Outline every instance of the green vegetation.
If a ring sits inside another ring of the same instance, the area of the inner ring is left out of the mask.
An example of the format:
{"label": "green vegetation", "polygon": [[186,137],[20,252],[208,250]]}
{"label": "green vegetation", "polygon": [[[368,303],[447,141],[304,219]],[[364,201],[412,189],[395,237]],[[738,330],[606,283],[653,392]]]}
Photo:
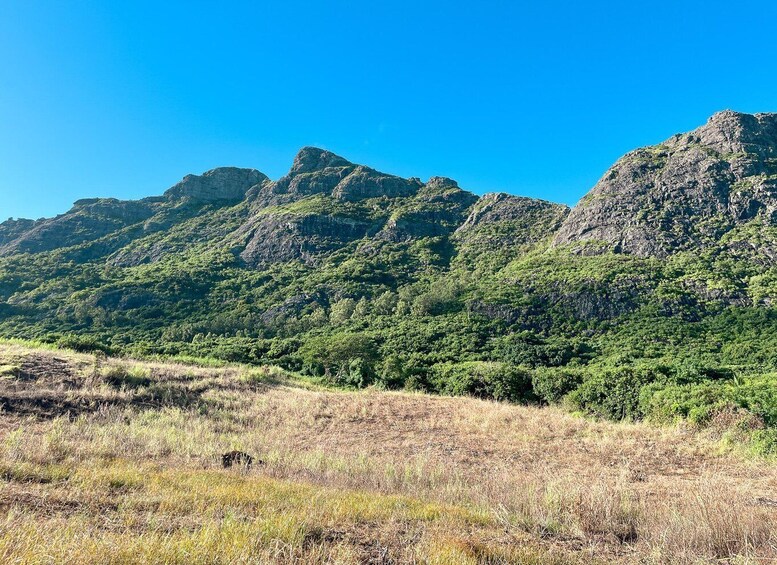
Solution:
{"label": "green vegetation", "polygon": [[761,305],[777,294],[776,269],[736,260],[728,253],[679,254],[664,262],[615,254],[584,257],[538,247],[501,267],[491,265],[486,255],[482,264],[466,265],[439,253],[438,239],[427,238],[404,244],[385,242],[377,257],[360,253],[356,242],[314,267],[291,261],[261,270],[247,270],[230,251],[196,247],[149,265],[121,268],[98,263],[63,262],[64,251],[14,256],[0,260],[0,290],[4,304],[0,330],[6,336],[23,337],[77,350],[141,356],[200,358],[254,364],[275,364],[347,387],[377,386],[489,397],[519,402],[536,401],[565,404],[594,416],[671,422],[681,417],[703,426],[714,420],[716,413],[734,408],[757,419],[760,451],[773,451],[775,373],[777,369],[777,311]]}
{"label": "green vegetation", "polygon": [[[583,241],[566,248],[549,245],[569,211],[565,206],[497,194],[479,199],[445,178],[423,183],[386,176],[364,168],[343,185],[356,166],[312,148],[300,154],[312,161],[279,181],[252,188],[243,201],[205,202],[168,196],[136,203],[85,201],[51,224],[5,223],[0,231],[0,336],[27,339],[84,352],[152,358],[208,360],[212,366],[223,362],[278,366],[339,387],[419,390],[521,402],[559,403],[595,417],[670,422],[683,418],[697,425],[712,425],[734,412],[764,453],[773,450],[775,379],[777,372],[777,267],[772,259],[777,230],[763,213],[737,223],[720,211],[696,217],[667,206],[634,211],[639,222],[659,223],[667,236],[686,229],[696,235],[664,259],[608,252],[606,242]],[[662,167],[669,156],[667,145],[635,151],[627,158],[645,170]],[[114,387],[154,387],[140,375],[105,376]],[[340,165],[319,168],[322,157]]]}

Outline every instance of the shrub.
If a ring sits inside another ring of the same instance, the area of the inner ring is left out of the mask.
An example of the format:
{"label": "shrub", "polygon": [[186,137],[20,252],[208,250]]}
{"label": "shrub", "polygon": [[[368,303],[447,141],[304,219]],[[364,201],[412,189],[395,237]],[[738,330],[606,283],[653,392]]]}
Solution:
{"label": "shrub", "polygon": [[535,394],[542,399],[549,403],[554,403],[558,402],[567,394],[575,389],[583,382],[585,371],[581,369],[549,367],[537,368],[533,373],[532,378],[532,386]]}
{"label": "shrub", "polygon": [[388,389],[394,389],[402,387],[410,373],[406,367],[407,361],[396,355],[390,355],[385,359],[380,373],[377,378],[379,384]]}
{"label": "shrub", "polygon": [[78,352],[87,353],[102,352],[109,356],[112,352],[111,348],[100,342],[95,336],[83,335],[70,334],[60,337],[56,342],[56,346],[60,348],[70,349]]}
{"label": "shrub", "polygon": [[353,358],[348,363],[346,369],[345,367],[338,373],[338,382],[347,386],[352,386],[358,388],[363,388],[371,384],[374,380],[374,373],[370,364],[363,358]]}
{"label": "shrub", "polygon": [[437,391],[444,394],[459,395],[468,395],[477,397],[516,402],[524,402],[535,398],[532,391],[530,373],[522,368],[502,363],[473,361],[460,363],[443,363],[432,366],[431,383]]}
{"label": "shrub", "polygon": [[655,383],[645,386],[640,393],[639,404],[640,411],[644,417],[656,423],[671,423],[679,419],[687,419],[698,424],[705,424],[713,414],[724,407],[727,403],[726,392],[723,385],[717,382],[704,382],[697,384],[669,384]]}
{"label": "shrub", "polygon": [[303,366],[310,375],[325,374],[335,375],[335,381],[350,386],[365,386],[373,381],[374,373],[373,366],[377,358],[377,346],[371,338],[362,334],[344,334],[313,338],[300,349]]}
{"label": "shrub", "polygon": [[427,373],[418,369],[417,371],[411,372],[404,381],[404,389],[408,391],[421,392],[429,392],[431,388]]}
{"label": "shrub", "polygon": [[579,387],[570,393],[566,397],[572,406],[586,413],[597,416],[616,420],[629,419],[635,420],[641,418],[643,414],[640,408],[640,393],[643,386],[659,381],[665,381],[667,377],[665,368],[653,367],[622,367],[616,369],[604,368],[600,371],[589,373]]}
{"label": "shrub", "polygon": [[746,379],[733,387],[732,398],[735,403],[761,417],[767,426],[777,426],[777,375],[769,374]]}
{"label": "shrub", "polygon": [[302,374],[312,376],[319,377],[324,376],[325,372],[325,368],[322,362],[310,359],[302,363],[301,370]]}
{"label": "shrub", "polygon": [[766,428],[768,429],[755,430],[752,434],[750,442],[752,451],[758,455],[765,457],[777,457],[777,429],[773,428]]}

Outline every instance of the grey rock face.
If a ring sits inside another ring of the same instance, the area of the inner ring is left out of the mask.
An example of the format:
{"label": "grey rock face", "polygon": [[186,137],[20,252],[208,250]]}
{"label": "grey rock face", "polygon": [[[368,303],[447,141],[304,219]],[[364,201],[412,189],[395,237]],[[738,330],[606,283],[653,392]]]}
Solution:
{"label": "grey rock face", "polygon": [[408,180],[398,177],[384,174],[363,166],[358,166],[334,188],[333,195],[336,199],[347,201],[353,201],[384,196],[389,198],[406,197],[411,196],[416,193],[421,186],[420,182],[416,180]]}
{"label": "grey rock face", "polygon": [[474,232],[485,226],[492,226],[498,223],[509,222],[519,222],[524,223],[530,240],[537,241],[553,233],[569,212],[569,208],[564,205],[537,199],[515,196],[503,193],[489,193],[480,198],[472,209],[465,222],[458,228],[457,233],[464,235]]}
{"label": "grey rock face", "polygon": [[[152,197],[137,201],[123,201],[112,198],[92,198],[78,200],[68,212],[57,217],[35,221],[17,220],[0,224],[0,256],[21,253],[37,253],[94,242],[110,234],[115,241],[101,245],[93,245],[83,252],[90,258],[115,251],[118,245],[129,243],[127,237],[133,238],[164,230],[197,214],[200,206],[207,204],[222,206],[241,201],[249,189],[268,180],[266,176],[256,170],[226,167],[214,169],[201,175],[188,175],[180,182],[168,190],[163,197]],[[136,224],[142,225],[131,234],[125,233],[127,228]]]}
{"label": "grey rock face", "polygon": [[240,255],[246,265],[255,268],[293,260],[299,260],[307,264],[315,264],[322,255],[343,246],[349,242],[366,236],[375,226],[368,221],[338,216],[319,214],[302,215],[268,214],[251,228],[249,241]]}
{"label": "grey rock face", "polygon": [[557,231],[569,213],[567,206],[537,199],[514,196],[502,193],[492,193],[482,196],[470,210],[469,215],[456,231],[454,238],[462,244],[462,256],[475,259],[486,252],[495,255],[500,255],[505,260],[515,257],[534,245],[547,240]]}
{"label": "grey rock face", "polygon": [[[247,242],[240,256],[248,266],[257,268],[274,263],[296,260],[312,265],[327,254],[355,240],[374,235],[382,228],[381,212],[366,212],[373,207],[359,208],[364,200],[383,199],[386,204],[400,198],[412,199],[423,185],[418,179],[406,179],[382,173],[368,167],[354,164],[328,151],[307,146],[298,153],[288,174],[274,183],[269,183],[248,197],[255,213],[237,230],[236,237]],[[310,198],[316,196],[321,199],[311,203]]]}
{"label": "grey rock face", "polygon": [[422,184],[416,179],[405,179],[391,175],[384,174],[364,166],[356,165],[328,151],[306,146],[294,158],[294,164],[287,175],[258,192],[254,200],[263,206],[280,204],[315,194],[327,194],[343,201],[354,201],[383,196],[391,198],[409,196],[415,193]]}
{"label": "grey rock face", "polygon": [[633,151],[618,161],[570,213],[554,240],[555,245],[584,244],[578,251],[595,253],[607,250],[644,256],[665,256],[673,252],[715,244],[730,230],[753,220],[772,225],[777,224],[777,114],[749,115],[726,111],[714,115],[704,126],[687,134],[678,134],[659,145]]}
{"label": "grey rock face", "polygon": [[314,147],[303,147],[295,157],[289,175],[292,176],[304,173],[319,171],[329,168],[352,167],[353,164],[345,159],[336,155],[332,152]]}
{"label": "grey rock face", "polygon": [[4,246],[22,235],[29,230],[32,229],[36,222],[34,220],[24,219],[10,219],[0,224],[0,247]]}
{"label": "grey rock face", "polygon": [[54,218],[41,220],[28,225],[30,229],[16,234],[18,236],[0,247],[0,255],[9,255],[17,253],[35,253],[77,245],[92,241],[133,224],[144,221],[154,213],[154,204],[143,201],[121,201],[114,199],[84,199],[76,202],[70,211]]}
{"label": "grey rock face", "polygon": [[247,191],[252,187],[270,179],[256,169],[244,169],[232,167],[224,167],[211,170],[201,175],[188,175],[181,181],[164,193],[169,200],[175,200],[185,198],[200,202],[229,201],[238,201],[243,199]]}

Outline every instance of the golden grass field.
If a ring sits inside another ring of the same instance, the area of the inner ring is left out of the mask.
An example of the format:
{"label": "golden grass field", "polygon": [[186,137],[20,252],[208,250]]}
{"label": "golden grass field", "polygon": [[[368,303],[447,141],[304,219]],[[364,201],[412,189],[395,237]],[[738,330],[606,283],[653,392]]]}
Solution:
{"label": "golden grass field", "polygon": [[[379,391],[345,392],[328,390],[274,369],[233,366],[217,368],[111,359],[5,342],[0,344],[0,563],[777,563],[777,463],[750,458],[709,431],[592,421],[553,408],[525,407],[478,400]],[[264,461],[249,469],[221,467],[221,453],[241,449]]]}

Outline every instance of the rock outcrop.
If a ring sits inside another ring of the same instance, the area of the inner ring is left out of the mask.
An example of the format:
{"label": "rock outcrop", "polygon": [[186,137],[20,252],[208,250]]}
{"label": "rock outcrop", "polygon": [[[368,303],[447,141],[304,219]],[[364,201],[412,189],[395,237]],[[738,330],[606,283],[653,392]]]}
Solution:
{"label": "rock outcrop", "polygon": [[309,264],[314,264],[324,255],[342,247],[350,242],[364,237],[376,229],[376,225],[368,221],[333,214],[317,213],[298,214],[281,212],[270,213],[251,220],[250,237],[240,256],[247,265],[253,268],[260,268],[271,264],[297,260]]}
{"label": "rock outcrop", "polygon": [[258,192],[256,199],[262,206],[282,203],[316,194],[326,194],[342,201],[355,201],[384,196],[390,198],[412,196],[422,185],[417,179],[407,179],[382,173],[361,165],[356,165],[328,151],[311,147],[305,147],[296,155],[292,167],[287,175]]}
{"label": "rock outcrop", "polygon": [[250,188],[269,180],[265,175],[257,170],[231,167],[221,167],[206,172],[201,175],[187,175],[178,183],[164,193],[168,200],[176,200],[186,198],[196,202],[239,201],[243,199]]}
{"label": "rock outcrop", "polygon": [[633,151],[618,161],[570,213],[555,238],[555,245],[575,245],[579,251],[594,253],[607,250],[644,256],[665,256],[678,251],[702,248],[717,244],[725,233],[752,220],[771,225],[777,224],[777,114],[750,115],[727,111],[713,115],[705,126],[686,134],[678,134],[661,144]]}
{"label": "rock outcrop", "polygon": [[431,177],[427,183],[420,188],[414,198],[409,199],[394,210],[382,231],[378,234],[379,238],[395,242],[404,241],[425,237],[435,237],[448,235],[455,231],[465,219],[471,206],[478,200],[477,196],[460,188],[454,180],[444,177]]}
{"label": "rock outcrop", "polygon": [[[110,197],[78,200],[70,211],[54,218],[22,223],[29,229],[14,232],[15,237],[0,247],[0,256],[18,253],[36,253],[83,244],[100,238],[134,224],[145,220],[153,215],[155,208],[155,203],[147,201],[119,201]],[[0,226],[6,226],[7,222]]]}
{"label": "rock outcrop", "polygon": [[564,246],[579,254],[609,252],[662,257],[676,252],[722,246],[735,255],[757,264],[774,264],[777,255],[777,114],[746,115],[728,111],[715,114],[707,124],[687,134],[677,134],[662,144],[633,151],[620,159],[573,209],[540,200],[501,194],[488,194],[479,198],[445,177],[432,177],[428,182],[386,174],[349,161],[329,151],[312,147],[300,149],[287,175],[273,182],[256,169],[224,167],[185,177],[161,196],[131,202],[102,198],[79,200],[68,213],[49,219],[0,222],[0,256],[81,246],[69,256],[93,261],[102,257],[113,266],[124,267],[155,261],[196,246],[219,246],[230,249],[250,269],[296,260],[313,265],[352,243],[367,250],[436,237],[450,258],[456,253],[475,262],[486,253],[502,264],[540,245]]}
{"label": "rock outcrop", "polygon": [[237,232],[237,237],[246,243],[240,256],[248,267],[259,268],[270,264],[296,260],[312,265],[330,253],[356,240],[373,236],[396,241],[417,237],[440,235],[452,232],[466,216],[466,210],[477,198],[470,193],[463,191],[452,181],[443,187],[434,179],[426,185],[416,178],[407,179],[383,173],[361,165],[356,165],[326,150],[306,147],[298,153],[288,174],[274,183],[269,183],[249,196],[255,212]]}

